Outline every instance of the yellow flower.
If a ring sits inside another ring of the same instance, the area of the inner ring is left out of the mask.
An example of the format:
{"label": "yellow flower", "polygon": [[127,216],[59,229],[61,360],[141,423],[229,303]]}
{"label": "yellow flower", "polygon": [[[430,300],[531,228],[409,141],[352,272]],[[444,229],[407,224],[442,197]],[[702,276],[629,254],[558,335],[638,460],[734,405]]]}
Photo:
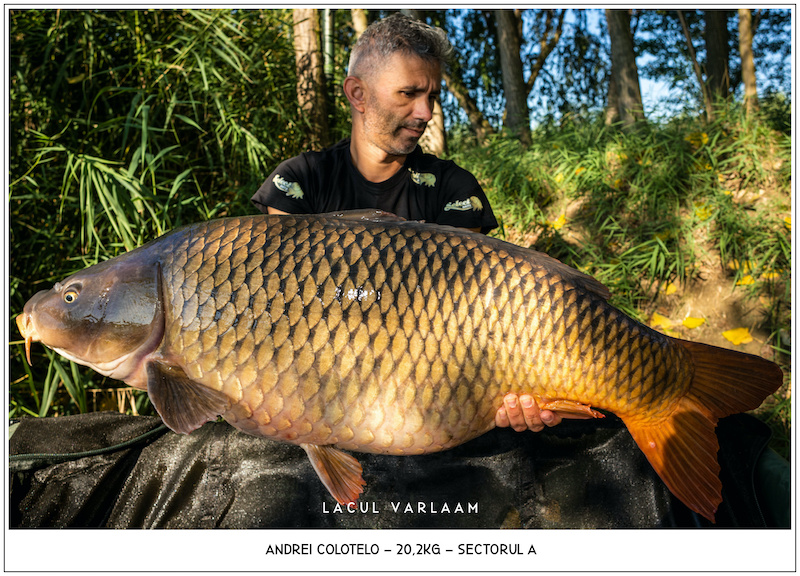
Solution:
{"label": "yellow flower", "polygon": [[780,269],[770,270],[768,269],[763,272],[760,277],[763,280],[769,281],[770,280],[776,280],[780,278],[784,270]]}
{"label": "yellow flower", "polygon": [[705,323],[705,318],[686,317],[682,323],[686,328],[693,329],[698,327]]}
{"label": "yellow flower", "polygon": [[722,194],[730,196],[734,193],[730,190],[726,190],[721,190]]}
{"label": "yellow flower", "polygon": [[791,216],[788,216],[784,218],[784,221],[785,225],[790,232],[791,230]]}
{"label": "yellow flower", "polygon": [[629,157],[624,152],[620,152],[617,157],[621,160],[625,160]]}
{"label": "yellow flower", "polygon": [[717,173],[718,182],[721,183],[725,181],[725,176],[721,173]]}
{"label": "yellow flower", "polygon": [[559,230],[560,229],[565,225],[566,221],[565,215],[561,214],[555,221],[548,221],[548,223],[547,224],[555,230]]}
{"label": "yellow flower", "polygon": [[706,221],[712,216],[713,212],[712,208],[705,203],[695,203],[695,215],[702,221]]}
{"label": "yellow flower", "polygon": [[562,173],[560,173],[555,176],[555,181],[556,183],[560,183],[563,181],[564,177]]}
{"label": "yellow flower", "polygon": [[656,329],[660,327],[665,329],[672,326],[672,321],[668,318],[654,311],[650,319],[649,324],[652,328]]}
{"label": "yellow flower", "polygon": [[677,290],[677,286],[672,282],[670,282],[670,283],[662,287],[663,292],[664,291],[666,295],[670,295],[674,294]]}
{"label": "yellow flower", "polygon": [[584,167],[579,167],[575,170],[575,174],[578,175],[582,173],[582,172],[586,170]]}
{"label": "yellow flower", "polygon": [[752,275],[748,274],[744,276],[738,281],[737,281],[736,285],[750,285],[754,283],[755,281]]}
{"label": "yellow flower", "polygon": [[748,328],[744,327],[733,329],[723,332],[722,335],[729,341],[736,345],[752,342],[753,339],[750,333]]}
{"label": "yellow flower", "polygon": [[748,274],[751,270],[753,266],[752,261],[746,260],[741,262],[735,259],[728,263],[727,267],[732,270],[737,270],[741,269],[744,274]]}
{"label": "yellow flower", "polygon": [[704,132],[695,132],[687,135],[684,139],[696,148],[698,148],[708,143],[709,139],[708,134]]}

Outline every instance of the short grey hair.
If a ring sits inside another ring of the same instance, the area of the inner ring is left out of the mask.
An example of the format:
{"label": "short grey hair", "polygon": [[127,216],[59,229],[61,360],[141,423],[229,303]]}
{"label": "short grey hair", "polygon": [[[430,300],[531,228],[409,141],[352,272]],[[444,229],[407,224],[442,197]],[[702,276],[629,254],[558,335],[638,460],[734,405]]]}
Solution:
{"label": "short grey hair", "polygon": [[401,13],[396,13],[370,25],[359,38],[351,52],[347,75],[359,77],[369,76],[375,72],[381,62],[397,52],[417,56],[425,60],[438,62],[443,69],[447,66],[454,50],[442,28],[430,26],[418,20]]}

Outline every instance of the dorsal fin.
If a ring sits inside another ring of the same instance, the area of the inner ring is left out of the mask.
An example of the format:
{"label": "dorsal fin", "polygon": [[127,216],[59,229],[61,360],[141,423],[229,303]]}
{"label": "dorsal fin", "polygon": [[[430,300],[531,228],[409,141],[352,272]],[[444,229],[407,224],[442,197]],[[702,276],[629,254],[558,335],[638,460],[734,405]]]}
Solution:
{"label": "dorsal fin", "polygon": [[322,482],[339,504],[345,505],[356,501],[358,497],[363,491],[364,481],[362,477],[362,468],[358,461],[353,457],[330,445],[320,445],[304,443],[300,445],[306,452],[313,467]]}
{"label": "dorsal fin", "polygon": [[231,401],[225,394],[207,387],[190,379],[180,367],[154,361],[147,365],[148,381],[148,394],[154,406],[166,425],[175,432],[187,434],[200,427],[208,421],[212,421],[229,409]]}

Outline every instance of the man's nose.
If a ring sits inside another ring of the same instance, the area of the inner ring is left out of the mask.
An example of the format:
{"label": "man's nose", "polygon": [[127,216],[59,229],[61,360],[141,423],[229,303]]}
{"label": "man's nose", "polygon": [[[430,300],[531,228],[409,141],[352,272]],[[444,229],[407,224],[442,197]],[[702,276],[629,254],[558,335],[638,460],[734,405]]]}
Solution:
{"label": "man's nose", "polygon": [[422,96],[417,99],[415,106],[414,115],[415,119],[419,120],[426,123],[430,121],[433,114],[434,100],[426,96]]}

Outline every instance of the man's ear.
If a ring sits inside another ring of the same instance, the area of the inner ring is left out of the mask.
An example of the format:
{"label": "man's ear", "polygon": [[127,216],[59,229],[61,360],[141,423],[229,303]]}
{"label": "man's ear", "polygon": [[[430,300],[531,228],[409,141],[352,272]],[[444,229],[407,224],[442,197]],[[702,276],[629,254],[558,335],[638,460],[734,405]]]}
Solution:
{"label": "man's ear", "polygon": [[362,79],[353,76],[349,76],[345,78],[343,85],[343,90],[352,107],[360,113],[364,114],[365,104],[365,87]]}

